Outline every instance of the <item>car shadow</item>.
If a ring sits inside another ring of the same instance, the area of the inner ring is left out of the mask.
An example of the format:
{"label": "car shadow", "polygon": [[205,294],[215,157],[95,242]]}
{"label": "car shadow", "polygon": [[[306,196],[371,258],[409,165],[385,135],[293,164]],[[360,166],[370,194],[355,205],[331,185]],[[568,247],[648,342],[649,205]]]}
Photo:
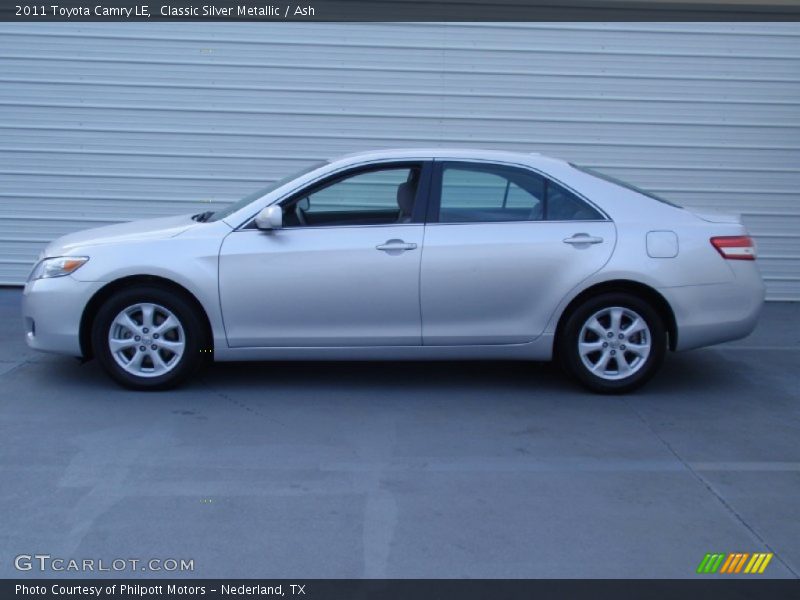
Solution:
{"label": "car shadow", "polygon": [[[400,386],[407,390],[428,391],[463,391],[489,393],[524,390],[533,393],[588,393],[561,370],[556,362],[494,361],[306,361],[292,362],[273,361],[254,363],[215,363],[200,378],[211,387],[234,390],[256,386],[269,386],[276,389],[297,388],[320,391],[346,388],[354,390],[366,388],[374,392],[382,387],[393,390]],[[700,350],[682,354],[669,353],[660,372],[637,393],[659,395],[713,388],[717,391],[738,390],[747,378],[740,375],[741,368],[713,350]]]}
{"label": "car shadow", "polygon": [[[489,396],[505,393],[595,395],[585,390],[563,373],[556,362],[490,361],[270,361],[264,362],[213,363],[177,389],[161,393],[177,393],[190,395],[204,388],[222,391],[264,389],[322,394],[332,391],[366,392],[372,395],[403,390],[406,394],[419,393],[431,394],[442,393]],[[659,396],[713,390],[718,393],[739,391],[748,381],[742,363],[728,359],[712,349],[668,355],[660,372],[636,394]],[[104,374],[96,361],[81,363],[73,359],[48,356],[48,360],[27,363],[22,369],[36,369],[35,379],[43,386],[73,391],[105,389],[108,393],[137,393],[119,387]]]}
{"label": "car shadow", "polygon": [[217,363],[208,368],[202,377],[203,381],[215,387],[222,386],[228,389],[249,388],[255,385],[269,385],[277,388],[300,387],[311,390],[368,388],[374,390],[382,387],[412,389],[473,388],[516,389],[534,384],[547,387],[556,387],[568,383],[555,364],[508,361],[303,361],[296,362],[273,361],[254,363]]}

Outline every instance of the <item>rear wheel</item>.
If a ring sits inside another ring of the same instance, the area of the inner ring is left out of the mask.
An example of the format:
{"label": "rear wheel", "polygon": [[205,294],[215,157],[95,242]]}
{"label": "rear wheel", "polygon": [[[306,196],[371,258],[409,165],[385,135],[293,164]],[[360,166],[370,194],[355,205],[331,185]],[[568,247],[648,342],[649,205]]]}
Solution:
{"label": "rear wheel", "polygon": [[667,338],[663,320],[655,309],[646,302],[633,295],[625,293],[605,293],[589,299],[582,304],[568,317],[558,341],[558,354],[565,370],[592,391],[603,393],[625,393],[638,388],[653,376],[660,366],[665,355]]}
{"label": "rear wheel", "polygon": [[94,321],[92,332],[92,342],[96,357],[108,374],[120,384],[133,389],[167,389],[180,383],[195,371],[203,361],[201,354],[205,344],[203,325],[194,306],[181,295],[159,287],[142,287],[117,292],[102,305]]}

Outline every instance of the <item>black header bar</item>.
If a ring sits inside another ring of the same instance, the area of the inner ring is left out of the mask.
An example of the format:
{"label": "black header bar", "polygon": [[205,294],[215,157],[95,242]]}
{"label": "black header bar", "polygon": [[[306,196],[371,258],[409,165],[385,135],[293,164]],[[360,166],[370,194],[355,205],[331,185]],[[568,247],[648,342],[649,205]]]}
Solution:
{"label": "black header bar", "polygon": [[795,21],[800,20],[800,0],[675,0],[667,2],[656,0],[338,0],[311,0],[296,2],[280,0],[0,0],[0,21],[178,21],[201,20],[271,22],[280,21],[420,22],[425,21],[469,22],[474,21]]}

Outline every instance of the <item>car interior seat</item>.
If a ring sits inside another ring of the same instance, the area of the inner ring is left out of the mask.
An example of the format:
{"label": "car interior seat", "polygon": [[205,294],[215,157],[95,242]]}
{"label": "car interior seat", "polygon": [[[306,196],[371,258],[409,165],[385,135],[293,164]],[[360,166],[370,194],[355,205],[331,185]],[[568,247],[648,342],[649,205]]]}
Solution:
{"label": "car interior seat", "polygon": [[397,191],[397,201],[399,213],[397,223],[407,223],[411,222],[419,175],[418,170],[412,169],[408,177],[407,181],[399,185]]}

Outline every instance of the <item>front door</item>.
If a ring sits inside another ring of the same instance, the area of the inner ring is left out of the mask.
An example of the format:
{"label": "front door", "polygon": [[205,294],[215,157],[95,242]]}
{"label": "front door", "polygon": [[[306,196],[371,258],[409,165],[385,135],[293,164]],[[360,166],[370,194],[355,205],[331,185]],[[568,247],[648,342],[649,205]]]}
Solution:
{"label": "front door", "polygon": [[421,195],[422,164],[395,164],[356,170],[314,186],[283,202],[284,228],[268,232],[247,228],[232,232],[224,240],[220,255],[220,298],[227,337],[230,347],[320,347],[421,344],[421,323],[419,299],[419,274],[424,225],[414,209]]}

